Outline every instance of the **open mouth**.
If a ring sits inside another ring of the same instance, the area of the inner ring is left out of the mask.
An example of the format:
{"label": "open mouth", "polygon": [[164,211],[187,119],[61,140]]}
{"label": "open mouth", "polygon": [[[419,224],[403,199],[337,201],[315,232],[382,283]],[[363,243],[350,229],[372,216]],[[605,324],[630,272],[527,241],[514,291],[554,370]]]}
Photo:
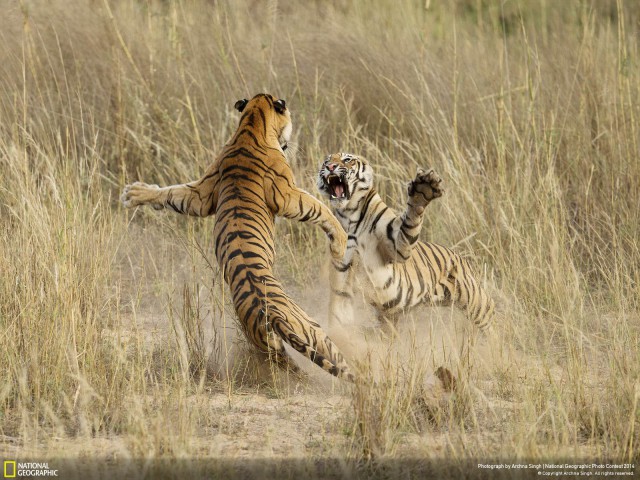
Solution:
{"label": "open mouth", "polygon": [[348,199],[348,188],[346,182],[338,175],[333,174],[326,177],[325,182],[327,186],[331,199]]}

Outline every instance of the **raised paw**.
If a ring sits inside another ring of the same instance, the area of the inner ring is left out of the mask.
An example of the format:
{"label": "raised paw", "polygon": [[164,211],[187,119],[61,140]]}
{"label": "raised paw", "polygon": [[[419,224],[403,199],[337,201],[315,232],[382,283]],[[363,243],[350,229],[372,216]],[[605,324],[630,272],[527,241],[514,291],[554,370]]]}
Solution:
{"label": "raised paw", "polygon": [[157,185],[151,185],[140,182],[136,182],[130,185],[126,185],[120,198],[121,201],[126,208],[130,208],[147,204],[151,204],[153,208],[158,210],[164,208],[163,204],[157,203],[158,192],[161,188]]}
{"label": "raised paw", "polygon": [[426,206],[430,201],[443,195],[444,190],[441,186],[442,180],[438,173],[431,169],[426,171],[419,167],[415,179],[411,181],[408,187],[408,194],[411,201],[415,204],[421,206]]}

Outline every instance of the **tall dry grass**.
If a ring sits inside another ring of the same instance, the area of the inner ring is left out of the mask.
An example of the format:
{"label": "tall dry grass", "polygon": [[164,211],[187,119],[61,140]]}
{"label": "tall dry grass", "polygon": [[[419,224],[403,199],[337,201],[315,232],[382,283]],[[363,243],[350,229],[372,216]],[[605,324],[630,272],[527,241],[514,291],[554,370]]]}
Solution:
{"label": "tall dry grass", "polygon": [[[415,421],[419,408],[410,379],[425,366],[420,355],[385,361],[371,374],[383,377],[376,387],[361,386],[353,392],[353,407],[344,419],[353,457],[392,455],[408,431],[452,432],[447,457],[589,455],[637,461],[640,436],[640,304],[640,78],[638,33],[640,9],[633,1],[413,2],[409,1],[347,2],[327,2],[4,2],[0,27],[0,273],[0,371],[0,433],[26,448],[50,438],[115,434],[125,436],[134,456],[186,456],[207,414],[189,408],[189,395],[219,388],[230,398],[245,384],[280,396],[278,383],[248,360],[229,366],[223,354],[234,348],[233,317],[211,254],[211,223],[149,212],[125,213],[116,201],[123,184],[137,179],[166,185],[198,177],[236,126],[235,100],[266,90],[287,99],[294,116],[294,147],[290,158],[300,184],[313,192],[315,171],[324,154],[350,150],[367,156],[376,168],[378,188],[393,206],[403,202],[404,184],[419,166],[432,166],[445,178],[446,196],[430,207],[423,238],[454,246],[472,257],[499,300],[499,345],[489,354],[476,353],[459,372],[465,392],[442,424]],[[280,223],[278,271],[294,290],[314,279],[326,260],[324,238],[308,226]],[[222,325],[210,346],[201,323]],[[166,318],[166,326],[149,321],[150,317]]]}

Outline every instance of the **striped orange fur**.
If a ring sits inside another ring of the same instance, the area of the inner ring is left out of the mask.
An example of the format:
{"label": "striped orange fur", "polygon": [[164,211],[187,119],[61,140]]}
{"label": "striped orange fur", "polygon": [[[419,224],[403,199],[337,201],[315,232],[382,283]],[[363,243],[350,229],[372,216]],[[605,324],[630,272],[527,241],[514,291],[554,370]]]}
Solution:
{"label": "striped orange fur", "polygon": [[370,302],[375,306],[381,319],[395,321],[396,316],[421,303],[436,305],[455,305],[464,310],[471,321],[482,330],[491,324],[495,303],[477,281],[467,260],[448,248],[437,244],[418,241],[426,206],[434,199],[442,195],[441,180],[436,171],[419,169],[415,179],[409,184],[407,206],[401,215],[397,215],[382,199],[373,186],[373,169],[365,158],[346,153],[337,153],[327,157],[320,168],[317,186],[329,199],[334,212],[348,235],[347,250],[341,262],[335,262],[332,270],[330,304],[330,322],[351,323],[353,319],[352,301],[355,269],[362,271],[372,288],[367,293]]}
{"label": "striped orange fur", "polygon": [[339,223],[327,207],[306,192],[296,187],[292,171],[283,153],[291,134],[291,117],[284,100],[260,93],[250,100],[239,100],[235,106],[242,113],[237,130],[201,179],[192,182],[162,188],[138,182],[126,187],[121,198],[126,207],[149,205],[157,209],[168,208],[179,213],[202,217],[215,215],[214,235],[216,257],[231,292],[240,325],[249,341],[283,366],[297,369],[283,347],[285,342],[331,374],[353,380],[353,374],[338,349],[316,322],[289,298],[273,274],[275,217],[280,216],[321,226],[329,239],[333,258],[342,258],[345,250],[346,236]]}

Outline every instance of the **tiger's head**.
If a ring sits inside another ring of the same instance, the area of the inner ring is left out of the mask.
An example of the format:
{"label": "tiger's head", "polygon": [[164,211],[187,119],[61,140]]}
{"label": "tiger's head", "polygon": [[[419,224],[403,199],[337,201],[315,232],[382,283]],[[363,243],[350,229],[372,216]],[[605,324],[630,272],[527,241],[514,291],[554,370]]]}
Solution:
{"label": "tiger's head", "polygon": [[282,151],[286,150],[292,131],[292,125],[290,112],[286,107],[286,103],[284,99],[275,99],[271,94],[258,94],[250,100],[244,99],[237,101],[234,106],[237,110],[243,114],[240,120],[240,126],[244,123],[253,128],[263,130],[267,141],[271,138],[275,140]]}
{"label": "tiger's head", "polygon": [[318,177],[318,189],[329,198],[332,207],[338,209],[344,208],[351,203],[358,203],[373,186],[373,170],[366,159],[347,153],[336,153],[326,157],[321,166]]}

